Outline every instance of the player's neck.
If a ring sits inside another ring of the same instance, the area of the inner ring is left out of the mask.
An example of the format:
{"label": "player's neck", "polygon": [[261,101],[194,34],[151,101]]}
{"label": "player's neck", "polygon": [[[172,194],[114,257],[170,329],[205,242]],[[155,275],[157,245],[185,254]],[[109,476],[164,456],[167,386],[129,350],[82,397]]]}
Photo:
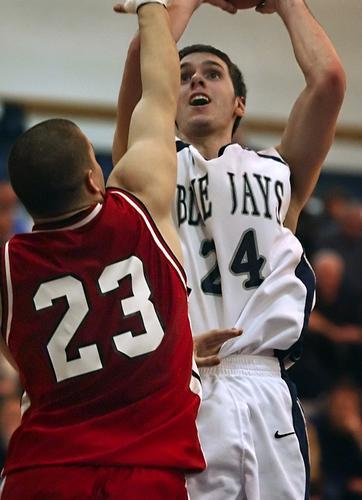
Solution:
{"label": "player's neck", "polygon": [[227,144],[231,144],[231,137],[229,137],[229,134],[222,134],[216,133],[203,136],[192,136],[184,137],[185,142],[191,144],[201,153],[203,157],[209,160],[218,157],[219,152],[221,148]]}
{"label": "player's neck", "polygon": [[70,218],[79,213],[89,208],[92,205],[89,205],[55,216],[47,217],[39,217],[33,216],[34,223],[37,225],[41,224],[45,224],[59,221]]}
{"label": "player's neck", "polygon": [[86,195],[80,196],[72,206],[69,206],[69,210],[59,213],[55,215],[47,216],[38,216],[35,214],[31,214],[35,224],[37,225],[42,224],[46,224],[55,222],[67,219],[81,212],[86,210],[91,207],[96,205],[98,203],[103,203],[105,193],[101,192],[97,192],[95,193],[89,193]]}

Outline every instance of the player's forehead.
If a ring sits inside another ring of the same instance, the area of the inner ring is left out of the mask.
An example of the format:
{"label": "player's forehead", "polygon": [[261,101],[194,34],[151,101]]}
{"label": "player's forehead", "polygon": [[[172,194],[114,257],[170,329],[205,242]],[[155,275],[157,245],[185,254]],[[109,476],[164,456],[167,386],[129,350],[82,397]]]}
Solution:
{"label": "player's forehead", "polygon": [[214,54],[206,52],[194,52],[184,56],[181,60],[180,63],[181,70],[184,69],[199,67],[213,67],[222,69],[227,72],[227,66],[225,62],[221,58]]}

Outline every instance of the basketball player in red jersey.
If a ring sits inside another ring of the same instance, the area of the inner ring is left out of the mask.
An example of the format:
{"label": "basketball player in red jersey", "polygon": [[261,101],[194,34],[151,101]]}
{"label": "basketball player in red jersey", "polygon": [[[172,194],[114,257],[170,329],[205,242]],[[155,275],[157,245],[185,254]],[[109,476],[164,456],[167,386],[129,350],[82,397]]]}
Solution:
{"label": "basketball player in red jersey", "polygon": [[102,171],[95,158],[92,146],[77,126],[66,120],[48,120],[33,127],[16,141],[9,158],[9,174],[15,191],[35,221],[32,233],[14,236],[2,247],[1,276],[3,351],[18,369],[27,397],[21,424],[12,437],[4,470],[1,499],[76,499],[173,500],[186,500],[185,472],[202,470],[205,465],[198,439],[195,422],[200,400],[198,378],[192,367],[192,341],[187,310],[187,291],[178,238],[170,217],[176,179],[176,155],[174,143],[174,123],[180,78],[178,56],[170,33],[167,10],[158,3],[148,4],[142,0],[125,7],[138,14],[141,42],[141,67],[143,96],[133,113],[127,150],[110,175],[105,189]]}

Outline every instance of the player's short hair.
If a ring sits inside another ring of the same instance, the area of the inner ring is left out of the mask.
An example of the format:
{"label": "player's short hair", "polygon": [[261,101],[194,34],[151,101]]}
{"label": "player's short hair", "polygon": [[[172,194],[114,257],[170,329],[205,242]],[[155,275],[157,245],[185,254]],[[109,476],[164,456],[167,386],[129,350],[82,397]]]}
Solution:
{"label": "player's short hair", "polygon": [[[247,90],[245,82],[244,77],[238,66],[232,62],[228,55],[222,51],[210,45],[202,44],[193,44],[185,47],[179,51],[179,57],[180,61],[186,56],[193,53],[198,53],[203,52],[212,54],[224,61],[228,68],[229,73],[234,89],[235,95],[243,98],[246,103]],[[238,127],[240,123],[241,117],[237,117],[234,124],[232,133],[234,133]]]}
{"label": "player's short hair", "polygon": [[17,139],[10,151],[8,162],[9,177],[14,190],[20,200],[31,215],[43,217],[60,215],[70,210],[81,194],[83,180],[90,162],[89,145],[79,128],[71,120],[61,119],[49,119],[38,124],[29,129]]}

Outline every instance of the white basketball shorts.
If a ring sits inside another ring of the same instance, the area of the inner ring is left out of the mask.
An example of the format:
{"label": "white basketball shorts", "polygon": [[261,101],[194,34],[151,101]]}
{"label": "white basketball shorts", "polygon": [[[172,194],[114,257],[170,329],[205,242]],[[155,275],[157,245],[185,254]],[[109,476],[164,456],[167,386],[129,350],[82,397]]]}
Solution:
{"label": "white basketball shorts", "polygon": [[208,466],[205,472],[187,477],[190,500],[308,500],[309,467],[308,448],[304,418],[296,396],[294,386],[287,379],[286,373],[276,358],[244,355],[232,355],[222,360],[221,364],[215,367],[199,369],[203,385],[203,399],[198,418],[198,426],[201,442]]}

